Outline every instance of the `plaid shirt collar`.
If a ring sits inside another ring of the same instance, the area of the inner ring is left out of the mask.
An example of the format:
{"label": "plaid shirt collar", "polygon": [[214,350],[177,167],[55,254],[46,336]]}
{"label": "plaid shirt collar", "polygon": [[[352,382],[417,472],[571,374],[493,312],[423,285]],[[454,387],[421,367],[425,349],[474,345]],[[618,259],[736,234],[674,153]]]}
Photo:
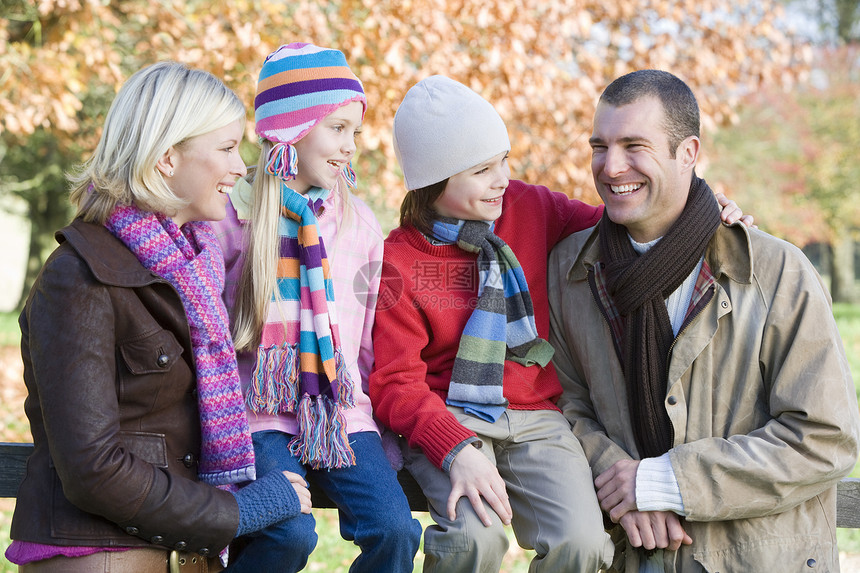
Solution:
{"label": "plaid shirt collar", "polygon": [[[588,279],[592,292],[604,315],[611,330],[619,356],[624,326],[624,321],[618,312],[610,295],[607,290],[604,266],[602,262],[598,261],[589,269]],[[690,302],[687,309],[682,329],[707,303],[713,294],[712,286],[717,282],[707,261],[703,261]]]}

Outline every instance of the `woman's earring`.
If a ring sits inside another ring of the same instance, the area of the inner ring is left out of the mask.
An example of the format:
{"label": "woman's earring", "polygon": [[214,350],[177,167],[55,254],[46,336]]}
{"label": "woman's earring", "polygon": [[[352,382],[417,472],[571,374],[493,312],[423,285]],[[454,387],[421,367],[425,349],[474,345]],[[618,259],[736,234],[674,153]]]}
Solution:
{"label": "woman's earring", "polygon": [[168,174],[169,177],[173,177],[174,176],[174,172],[172,169]]}

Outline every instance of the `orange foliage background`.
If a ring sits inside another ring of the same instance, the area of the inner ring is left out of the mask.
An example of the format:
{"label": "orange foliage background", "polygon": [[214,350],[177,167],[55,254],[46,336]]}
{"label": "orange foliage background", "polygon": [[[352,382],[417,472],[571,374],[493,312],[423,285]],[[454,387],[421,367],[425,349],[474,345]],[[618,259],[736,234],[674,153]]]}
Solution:
{"label": "orange foliage background", "polygon": [[395,109],[408,88],[427,75],[444,74],[465,83],[492,101],[508,124],[513,147],[511,157],[514,176],[590,201],[598,201],[590,183],[588,138],[595,100],[604,86],[615,77],[630,70],[649,67],[667,69],[688,81],[700,99],[706,129],[732,120],[738,98],[766,83],[785,86],[803,70],[807,56],[784,31],[779,3],[766,0],[643,0],[620,2],[597,0],[339,0],[329,2],[238,0],[130,0],[106,3],[98,0],[38,0],[34,13],[9,14],[0,24],[0,131],[25,137],[37,129],[49,130],[63,145],[93,149],[105,109],[89,109],[83,102],[97,90],[116,90],[131,72],[160,59],[175,59],[221,76],[249,106],[248,136],[253,141],[252,104],[257,74],[265,56],[284,42],[305,41],[341,49],[364,84],[369,103],[356,166],[361,193],[379,213],[396,209],[404,192],[389,135]]}

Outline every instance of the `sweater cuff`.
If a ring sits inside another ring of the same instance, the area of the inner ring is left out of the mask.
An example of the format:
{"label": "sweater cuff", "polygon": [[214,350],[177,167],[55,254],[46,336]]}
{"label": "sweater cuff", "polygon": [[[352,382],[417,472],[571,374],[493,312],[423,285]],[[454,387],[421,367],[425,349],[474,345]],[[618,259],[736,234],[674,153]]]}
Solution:
{"label": "sweater cuff", "polygon": [[669,457],[668,453],[656,458],[648,458],[641,460],[637,470],[635,487],[636,503],[638,511],[670,511],[682,516],[686,515],[680,490]]}
{"label": "sweater cuff", "polygon": [[261,530],[271,525],[296,516],[301,512],[301,506],[296,492],[288,477],[280,471],[273,471],[242,488],[233,494],[239,506],[240,521],[236,536],[241,536]]}
{"label": "sweater cuff", "polygon": [[454,415],[449,412],[445,411],[443,415],[415,439],[415,443],[409,445],[420,447],[430,462],[441,469],[447,455],[467,439],[477,437],[475,433],[467,429],[459,423]]}
{"label": "sweater cuff", "polygon": [[483,445],[477,437],[471,437],[457,445],[447,454],[443,460],[441,468],[445,473],[450,473],[450,468],[457,454],[466,446],[470,444],[474,444],[476,441],[475,447],[479,448]]}

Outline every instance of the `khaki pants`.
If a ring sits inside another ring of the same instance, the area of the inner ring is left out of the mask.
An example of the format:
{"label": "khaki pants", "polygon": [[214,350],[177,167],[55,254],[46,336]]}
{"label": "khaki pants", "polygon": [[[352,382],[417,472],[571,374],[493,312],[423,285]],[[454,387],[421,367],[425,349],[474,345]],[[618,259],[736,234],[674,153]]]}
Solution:
{"label": "khaki pants", "polygon": [[[594,572],[611,564],[614,548],[609,536],[604,530],[602,515],[595,495],[591,472],[579,442],[574,436],[567,421],[560,412],[507,410],[494,424],[463,413],[462,409],[448,406],[462,424],[475,432],[483,443],[481,450],[495,465],[505,482],[513,513],[512,526],[519,545],[537,551],[529,572]],[[431,515],[436,523],[425,530],[424,545],[425,558],[424,571],[441,573],[474,572],[498,573],[508,546],[506,529],[487,503],[484,504],[494,523],[488,528],[483,525],[465,496],[457,502],[455,521],[448,520],[446,506],[451,487],[449,476],[429,462],[420,449],[404,448],[404,462],[428,498]]]}

